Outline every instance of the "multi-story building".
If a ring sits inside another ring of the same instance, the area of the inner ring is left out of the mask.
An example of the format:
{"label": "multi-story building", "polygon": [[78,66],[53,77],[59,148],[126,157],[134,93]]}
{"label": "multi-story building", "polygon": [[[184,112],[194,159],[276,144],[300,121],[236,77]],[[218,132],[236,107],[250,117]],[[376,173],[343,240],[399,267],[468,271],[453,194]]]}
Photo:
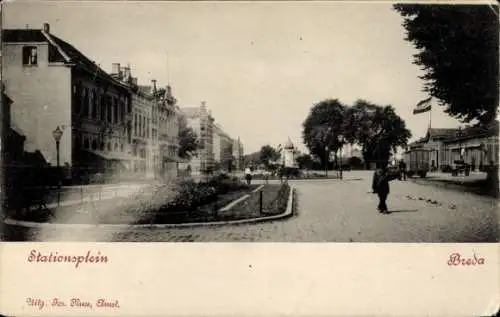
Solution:
{"label": "multi-story building", "polygon": [[[131,93],[128,86],[111,76],[69,43],[50,33],[50,25],[45,22],[42,29],[4,29],[2,36],[3,61],[2,65],[3,79],[7,93],[15,102],[16,106],[12,108],[11,119],[26,139],[25,148],[28,152],[40,151],[46,162],[55,166],[58,156],[61,165],[71,170],[74,176],[106,170],[110,174],[118,174],[130,167],[131,156],[127,155],[126,148],[131,141],[130,128],[130,115],[132,111]],[[58,151],[53,133],[58,128],[63,131]]]}
{"label": "multi-story building", "polygon": [[199,146],[196,152],[189,162],[190,168],[193,175],[209,173],[214,169],[213,133],[214,127],[214,119],[206,107],[206,103],[202,102],[200,107],[186,107],[181,109],[183,115],[186,119],[187,125],[191,127],[198,137],[199,142]]}
{"label": "multi-story building", "polygon": [[157,89],[157,80],[153,79],[150,86],[142,85],[138,85],[137,78],[131,77],[130,67],[120,67],[120,64],[116,63],[113,66],[112,75],[128,85],[131,89],[132,93],[132,134],[131,151],[134,158],[133,171],[141,173],[148,178],[154,178],[173,177],[177,176],[179,158],[178,157],[179,109],[176,104],[177,100],[173,96],[170,84],[164,88]]}
{"label": "multi-story building", "polygon": [[149,86],[142,86],[138,85],[138,79],[132,76],[130,66],[124,67],[117,63],[113,63],[112,68],[111,76],[125,84],[130,88],[131,94],[132,109],[131,118],[131,141],[127,150],[129,154],[133,157],[130,167],[130,171],[136,176],[142,176],[148,178],[154,178],[158,165],[155,164],[158,155],[157,146],[158,142],[157,137],[153,133],[154,129],[152,123],[153,112],[156,106],[156,101],[153,89]]}
{"label": "multi-story building", "polygon": [[233,152],[233,169],[236,170],[243,170],[245,167],[244,156],[244,152],[243,145],[239,137],[235,141],[234,139],[232,148]]}
{"label": "multi-story building", "polygon": [[179,169],[179,164],[182,160],[178,157],[179,145],[179,125],[180,109],[177,104],[177,99],[173,96],[171,86],[167,84],[166,88],[159,91],[157,100],[158,104],[157,121],[158,131],[159,149],[161,165],[161,172],[163,176],[168,178],[177,177]]}
{"label": "multi-story building", "polygon": [[213,131],[213,140],[214,162],[214,166],[218,169],[225,171],[231,171],[233,162],[232,163],[233,151],[233,141],[227,133],[223,131],[222,127],[218,124],[215,124]]}

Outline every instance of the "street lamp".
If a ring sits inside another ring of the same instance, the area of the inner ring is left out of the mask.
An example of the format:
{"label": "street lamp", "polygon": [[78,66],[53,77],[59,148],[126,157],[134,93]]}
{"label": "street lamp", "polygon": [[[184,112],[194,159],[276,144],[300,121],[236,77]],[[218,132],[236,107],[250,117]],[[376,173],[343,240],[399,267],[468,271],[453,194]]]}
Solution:
{"label": "street lamp", "polygon": [[58,187],[57,197],[58,207],[60,204],[60,200],[61,182],[60,161],[60,141],[62,137],[63,133],[63,132],[59,126],[57,126],[55,130],[52,132],[54,140],[55,140],[56,144],[56,161],[57,167]]}
{"label": "street lamp", "polygon": [[328,169],[329,157],[329,153],[328,146],[325,146],[325,177],[328,177]]}
{"label": "street lamp", "polygon": [[344,136],[342,135],[338,135],[338,140],[340,147],[340,162],[339,167],[340,177],[341,181],[343,179],[342,168],[342,153],[344,140]]}
{"label": "street lamp", "polygon": [[457,132],[459,139],[459,151],[460,159],[462,162],[464,154],[464,149],[462,147],[462,138],[461,140],[462,134],[462,130],[460,126],[458,129],[458,134]]}

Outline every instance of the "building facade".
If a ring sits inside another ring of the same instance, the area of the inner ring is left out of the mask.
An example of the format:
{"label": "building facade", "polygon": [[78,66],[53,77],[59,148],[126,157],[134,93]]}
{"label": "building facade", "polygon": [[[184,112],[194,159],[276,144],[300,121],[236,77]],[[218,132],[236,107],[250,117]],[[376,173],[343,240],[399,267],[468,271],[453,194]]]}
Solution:
{"label": "building facade", "polygon": [[[132,76],[130,66],[124,67],[114,62],[110,75],[70,44],[51,33],[49,24],[45,23],[41,29],[8,29],[2,31],[2,45],[3,57],[2,70],[6,93],[17,103],[11,110],[10,117],[12,124],[25,139],[24,146],[28,153],[39,152],[48,164],[54,166],[58,163],[68,171],[69,178],[88,181],[89,175],[98,174],[111,179],[131,177],[135,179],[177,175],[178,129],[179,109],[169,87],[157,90],[155,81],[149,86],[140,86],[137,79]],[[58,127],[63,131],[58,150],[53,133]]]}
{"label": "building facade", "polygon": [[179,168],[179,163],[183,161],[178,157],[179,145],[179,121],[181,113],[176,99],[173,95],[171,86],[169,85],[157,93],[157,108],[155,111],[155,126],[157,126],[159,146],[160,174],[165,178],[172,178],[178,176]]}
{"label": "building facade", "polygon": [[283,166],[289,168],[297,168],[298,166],[296,160],[296,155],[297,151],[294,146],[290,139],[288,139],[283,148]]}
{"label": "building facade", "polygon": [[498,121],[495,121],[490,124],[481,126],[469,127],[453,129],[439,129],[429,128],[425,137],[409,145],[409,149],[416,148],[424,148],[430,150],[429,163],[431,170],[442,170],[453,165],[455,161],[462,160],[471,165],[473,170],[480,170],[483,166],[494,165],[498,165],[498,153],[499,149],[498,132]]}
{"label": "building facade", "polygon": [[[60,164],[71,171],[70,175],[80,178],[87,174],[106,171],[110,174],[118,174],[126,170],[131,158],[125,151],[130,140],[127,128],[127,120],[132,109],[130,88],[109,75],[74,47],[51,33],[49,24],[45,23],[41,29],[4,29],[2,35],[2,45],[3,55],[2,72],[7,94],[16,101],[16,107],[12,108],[11,119],[26,139],[25,148],[27,152],[39,151],[48,163],[55,166],[58,155]],[[58,152],[52,132],[58,127],[63,131]]]}
{"label": "building facade", "polygon": [[499,135],[499,124],[497,120],[492,123],[485,126],[472,127],[458,130],[455,135],[443,141],[443,145],[444,151],[442,164],[450,166],[457,160],[462,160],[471,165],[473,171],[478,170],[483,170],[483,167],[490,166],[498,166],[499,142],[498,133]]}
{"label": "building facade", "polygon": [[224,171],[231,172],[233,167],[233,141],[227,133],[223,131],[222,127],[218,124],[215,124],[213,131],[213,142],[214,160],[214,164],[217,169]]}
{"label": "building facade", "polygon": [[186,107],[181,109],[182,112],[186,120],[188,127],[192,128],[198,138],[199,145],[197,150],[191,158],[189,164],[192,175],[198,175],[212,172],[214,169],[214,150],[213,146],[214,124],[214,119],[211,114],[207,109],[205,102],[202,102],[200,107]]}
{"label": "building facade", "polygon": [[241,171],[245,168],[244,155],[244,150],[243,145],[239,137],[237,139],[233,141],[233,145],[232,149],[233,151],[233,169],[237,171]]}

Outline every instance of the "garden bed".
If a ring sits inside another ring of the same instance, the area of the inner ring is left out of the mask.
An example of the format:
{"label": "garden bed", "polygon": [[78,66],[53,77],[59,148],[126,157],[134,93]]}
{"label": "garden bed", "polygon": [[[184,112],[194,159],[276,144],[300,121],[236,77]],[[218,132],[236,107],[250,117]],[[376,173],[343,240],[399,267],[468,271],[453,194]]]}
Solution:
{"label": "garden bed", "polygon": [[[175,186],[166,186],[158,189],[153,193],[141,193],[134,197],[122,198],[115,198],[87,203],[79,205],[58,208],[54,217],[51,212],[34,210],[24,214],[15,214],[12,218],[25,221],[76,224],[168,224],[202,222],[223,221],[246,219],[281,213],[285,211],[290,188],[288,184],[278,185],[265,185],[263,189],[263,209],[260,213],[259,192],[253,192],[259,185],[247,185],[235,179],[225,178],[221,178],[198,184],[190,182],[183,182]],[[221,211],[221,208],[245,195],[250,195],[248,199],[239,203],[229,210]]]}

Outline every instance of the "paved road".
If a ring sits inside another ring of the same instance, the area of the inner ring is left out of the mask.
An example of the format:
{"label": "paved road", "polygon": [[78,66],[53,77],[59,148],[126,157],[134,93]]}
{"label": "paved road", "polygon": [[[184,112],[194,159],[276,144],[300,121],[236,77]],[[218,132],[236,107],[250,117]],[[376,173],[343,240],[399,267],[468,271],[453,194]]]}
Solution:
{"label": "paved road", "polygon": [[237,241],[260,242],[489,242],[498,241],[499,214],[497,200],[486,197],[402,181],[391,182],[391,193],[388,200],[389,210],[393,212],[387,215],[379,214],[376,209],[377,196],[369,193],[371,182],[371,172],[350,172],[345,174],[348,179],[338,180],[291,181],[297,191],[297,214],[290,219],[272,222],[238,226],[159,229],[144,229],[120,232],[112,231],[80,231],[76,230],[51,232],[45,231],[38,235],[38,239],[48,240],[121,241],[148,242],[160,241],[165,242],[232,242]]}

